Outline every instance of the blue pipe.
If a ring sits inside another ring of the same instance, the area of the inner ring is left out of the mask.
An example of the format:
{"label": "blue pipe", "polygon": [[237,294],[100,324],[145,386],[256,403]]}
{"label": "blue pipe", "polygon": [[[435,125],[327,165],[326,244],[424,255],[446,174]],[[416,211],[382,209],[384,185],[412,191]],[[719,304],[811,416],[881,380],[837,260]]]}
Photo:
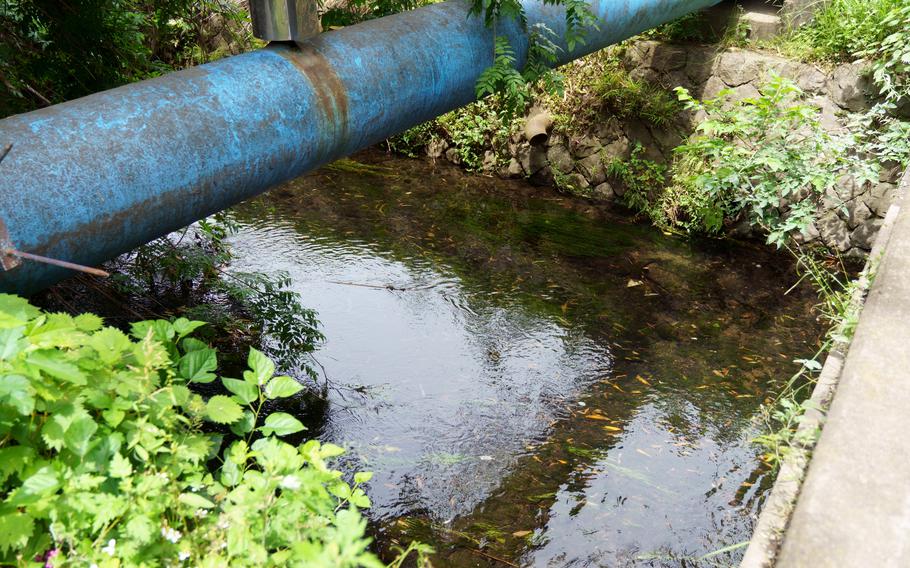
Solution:
{"label": "blue pipe", "polygon": [[[14,148],[0,165],[0,222],[5,223],[11,244],[19,250],[93,266],[302,174],[474,100],[475,80],[492,61],[494,32],[477,17],[468,17],[469,3],[455,0],[322,34],[298,47],[277,45],[85,97],[0,121],[0,148],[11,142]],[[720,0],[594,0],[592,8],[600,26],[587,32],[585,44],[569,51],[562,39],[559,65],[716,2]],[[46,287],[70,274],[64,269],[25,260],[20,266],[0,273],[0,290],[27,293]],[[529,27],[542,22],[560,38],[565,38],[565,8],[530,0],[524,2]],[[513,22],[499,22],[496,33],[508,36],[522,66],[527,54],[528,36]]]}

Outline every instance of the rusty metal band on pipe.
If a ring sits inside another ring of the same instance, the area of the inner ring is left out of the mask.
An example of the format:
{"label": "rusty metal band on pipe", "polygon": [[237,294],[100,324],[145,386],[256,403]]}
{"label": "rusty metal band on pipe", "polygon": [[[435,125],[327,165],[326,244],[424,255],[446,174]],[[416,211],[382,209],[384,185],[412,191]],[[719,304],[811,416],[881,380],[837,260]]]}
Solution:
{"label": "rusty metal band on pipe", "polygon": [[[492,62],[494,33],[478,18],[468,16],[469,3],[455,0],[318,35],[300,46],[278,45],[151,79],[0,121],[0,147],[13,143],[13,148],[0,165],[0,220],[6,224],[10,245],[21,251],[93,266],[335,159],[340,158],[473,100],[476,78]],[[562,38],[561,64],[698,9],[715,4],[719,0],[600,0],[591,4],[599,25],[587,33],[585,44],[568,51]],[[25,261],[17,268],[0,272],[0,291],[32,292],[69,275],[64,268]],[[524,2],[529,26],[544,23],[559,39],[565,36],[564,8],[528,0]],[[527,52],[528,37],[514,22],[499,22],[496,33],[508,36],[522,65]]]}

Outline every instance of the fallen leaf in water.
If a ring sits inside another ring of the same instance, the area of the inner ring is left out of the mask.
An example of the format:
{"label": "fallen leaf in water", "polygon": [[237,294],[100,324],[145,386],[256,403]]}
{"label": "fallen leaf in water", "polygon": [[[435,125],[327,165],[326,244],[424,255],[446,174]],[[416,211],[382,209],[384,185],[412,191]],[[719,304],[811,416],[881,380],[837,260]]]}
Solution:
{"label": "fallen leaf in water", "polygon": [[605,430],[618,432],[622,431],[622,429],[618,427],[612,426],[605,426],[603,427]]}
{"label": "fallen leaf in water", "polygon": [[631,288],[639,286],[641,286],[645,283],[641,282],[643,281],[630,279],[627,284],[627,288]]}
{"label": "fallen leaf in water", "polygon": [[640,375],[636,375],[636,380],[647,386],[651,386],[651,384],[644,378]]}
{"label": "fallen leaf in water", "polygon": [[585,416],[589,419],[593,420],[606,421],[610,421],[608,420],[610,419],[605,416],[598,414],[592,414]]}
{"label": "fallen leaf in water", "polygon": [[521,531],[516,531],[512,533],[513,536],[521,538],[526,536],[532,534],[532,531],[528,530],[523,530]]}

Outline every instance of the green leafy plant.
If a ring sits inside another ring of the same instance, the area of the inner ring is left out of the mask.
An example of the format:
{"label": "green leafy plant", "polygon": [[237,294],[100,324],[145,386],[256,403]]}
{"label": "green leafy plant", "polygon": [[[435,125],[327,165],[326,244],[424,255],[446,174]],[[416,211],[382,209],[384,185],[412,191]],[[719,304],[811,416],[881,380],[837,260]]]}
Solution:
{"label": "green leafy plant", "polygon": [[857,54],[872,59],[873,80],[887,101],[894,103],[905,102],[910,91],[910,40],[910,5],[903,3],[903,5],[895,6],[878,24],[875,35],[865,40],[864,44]]}
{"label": "green leafy plant", "polygon": [[[557,62],[557,54],[560,49],[553,40],[554,32],[541,23],[529,28],[523,6],[516,0],[472,0],[470,13],[483,17],[487,26],[495,30],[498,21],[505,19],[515,21],[529,36],[527,60],[521,70],[517,69],[514,48],[506,37],[497,35],[494,40],[493,63],[479,77],[475,87],[477,98],[496,93],[501,98],[505,112],[510,116],[521,114],[525,109],[530,98],[530,90],[536,86],[550,92],[561,92],[563,82],[560,74],[550,69]],[[545,4],[564,5],[566,26],[565,39],[568,50],[572,51],[579,45],[584,45],[587,29],[597,29],[597,20],[586,0],[545,0]]]}
{"label": "green leafy plant", "polygon": [[606,111],[621,119],[640,119],[656,127],[669,128],[672,120],[679,114],[683,107],[679,100],[668,90],[639,79],[632,78],[617,60],[606,64],[603,71],[593,84],[593,92],[596,96],[601,112]]}
{"label": "green leafy plant", "polygon": [[437,134],[438,126],[434,119],[411,128],[387,140],[389,150],[412,158],[416,158],[424,154],[427,148]]}
{"label": "green leafy plant", "polygon": [[461,163],[469,170],[480,171],[483,167],[484,155],[490,149],[501,158],[505,155],[509,138],[517,122],[513,116],[503,112],[501,99],[498,95],[470,104],[463,108],[446,114],[438,118],[436,122],[441,136],[457,151]]}
{"label": "green leafy plant", "polygon": [[623,45],[602,50],[570,63],[561,69],[563,94],[543,92],[537,96],[555,116],[560,130],[567,132],[583,132],[612,117],[624,120],[640,120],[659,128],[672,129],[674,120],[684,107],[672,91],[630,75],[622,61]]}
{"label": "green leafy plant", "polygon": [[800,428],[804,421],[806,413],[809,409],[819,410],[809,397],[823,368],[823,358],[836,348],[844,352],[854,335],[862,306],[862,299],[874,279],[879,259],[873,258],[859,275],[853,278],[838,260],[823,256],[818,249],[807,249],[798,247],[788,249],[795,258],[801,281],[806,280],[817,290],[820,301],[818,308],[822,318],[829,326],[824,340],[812,358],[794,360],[800,368],[790,379],[773,401],[763,406],[764,432],[752,440],[764,450],[765,461],[775,469],[797,448],[802,450],[812,447],[820,432],[818,427]]}
{"label": "green leafy plant", "polygon": [[[52,565],[179,565],[185,561],[198,566],[244,565],[381,566],[367,549],[366,524],[357,510],[371,505],[361,486],[370,479],[370,473],[356,473],[350,485],[326,462],[344,451],[336,446],[312,440],[296,446],[281,440],[305,429],[296,418],[282,412],[263,414],[265,403],[294,396],[303,388],[293,378],[275,375],[275,364],[259,351],[250,350],[247,369],[240,379],[217,376],[217,352],[190,335],[205,323],[186,319],[145,321],[134,323],[130,337],[90,313],[77,316],[42,312],[17,296],[0,295],[0,557],[4,564],[30,565],[36,560]],[[226,391],[206,399],[194,391],[195,385],[219,382]],[[232,434],[219,433],[211,424],[229,428]]]}
{"label": "green leafy plant", "polygon": [[795,232],[804,231],[814,218],[819,200],[828,191],[832,191],[839,177],[849,174],[864,182],[874,178],[874,168],[851,159],[848,152],[851,139],[827,134],[819,125],[817,108],[799,102],[803,94],[792,81],[773,74],[758,97],[735,101],[728,99],[732,91],[722,91],[717,98],[706,101],[694,100],[685,89],[677,89],[680,98],[692,112],[705,112],[707,117],[688,141],[677,149],[670,186],[662,197],[661,209],[665,212],[666,222],[692,232],[716,234],[727,224],[744,216],[752,224],[768,232],[768,242],[780,246]]}
{"label": "green leafy plant", "polygon": [[644,148],[640,143],[636,143],[632,150],[629,158],[625,160],[615,159],[606,164],[606,172],[608,176],[624,186],[625,190],[620,201],[629,208],[643,213],[656,222],[662,219],[663,212],[655,208],[654,195],[662,190],[666,177],[666,166],[642,157]]}
{"label": "green leafy plant", "polygon": [[849,61],[859,52],[881,44],[882,40],[892,32],[885,23],[895,11],[906,5],[905,0],[828,0],[814,16],[812,22],[795,30],[790,34],[784,35],[777,42],[777,46],[786,54],[809,60],[834,62]]}
{"label": "green leafy plant", "polygon": [[475,87],[477,98],[502,92],[507,100],[506,108],[508,112],[514,115],[524,110],[530,95],[525,77],[515,67],[515,57],[514,50],[505,36],[496,36],[495,41],[495,50],[493,64],[484,70],[478,79]]}
{"label": "green leafy plant", "polygon": [[117,290],[126,295],[129,304],[142,305],[154,297],[154,312],[171,312],[210,322],[218,329],[219,338],[228,349],[227,339],[232,338],[243,344],[254,343],[288,370],[300,370],[314,378],[315,374],[307,359],[323,337],[319,330],[315,311],[304,308],[299,294],[290,289],[291,281],[288,275],[235,272],[226,270],[233,257],[228,239],[236,226],[223,214],[218,214],[179,232],[157,239],[110,263]]}
{"label": "green leafy plant", "polygon": [[203,62],[251,47],[255,42],[251,36],[247,10],[241,4],[227,0],[79,0],[63,3],[52,0],[17,0],[0,3],[0,94],[0,116],[27,111],[172,70]]}
{"label": "green leafy plant", "polygon": [[837,63],[863,58],[869,61],[869,68],[879,99],[869,112],[854,115],[851,120],[851,128],[860,137],[863,151],[881,162],[896,162],[903,165],[910,163],[909,125],[903,118],[910,91],[910,55],[907,46],[910,42],[910,7],[905,0],[831,0],[821,9],[811,23],[784,37],[778,43],[778,47],[789,55],[805,59]]}

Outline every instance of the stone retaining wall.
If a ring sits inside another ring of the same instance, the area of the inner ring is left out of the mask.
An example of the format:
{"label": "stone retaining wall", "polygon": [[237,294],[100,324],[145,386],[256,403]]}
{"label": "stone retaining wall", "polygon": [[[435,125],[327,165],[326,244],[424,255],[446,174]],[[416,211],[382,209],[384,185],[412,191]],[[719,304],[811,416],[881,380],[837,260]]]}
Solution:
{"label": "stone retaining wall", "polygon": [[[710,46],[682,46],[653,41],[640,41],[625,50],[623,63],[631,76],[669,89],[684,86],[697,98],[713,98],[723,89],[732,89],[734,99],[758,96],[758,86],[773,72],[791,79],[806,93],[809,103],[819,107],[822,127],[832,132],[842,130],[850,114],[868,110],[870,85],[863,62],[842,65],[829,70],[764,53],[740,49],[719,50]],[[611,200],[625,193],[622,184],[608,176],[606,165],[616,159],[627,159],[636,142],[643,146],[643,157],[661,163],[668,163],[675,147],[681,143],[701,117],[683,112],[669,127],[657,128],[638,120],[622,121],[615,118],[606,118],[585,132],[568,136],[556,133],[541,146],[532,146],[518,135],[509,144],[511,163],[497,172],[501,176],[528,177],[533,183],[552,185],[557,175],[561,182],[598,199]],[[819,221],[811,226],[805,241],[818,240],[847,257],[862,258],[866,256],[895,193],[900,170],[896,166],[882,170],[878,183],[861,185],[851,178],[840,179],[835,190],[822,200]],[[456,153],[437,147],[430,155],[454,157]],[[494,161],[490,151],[490,170]]]}

